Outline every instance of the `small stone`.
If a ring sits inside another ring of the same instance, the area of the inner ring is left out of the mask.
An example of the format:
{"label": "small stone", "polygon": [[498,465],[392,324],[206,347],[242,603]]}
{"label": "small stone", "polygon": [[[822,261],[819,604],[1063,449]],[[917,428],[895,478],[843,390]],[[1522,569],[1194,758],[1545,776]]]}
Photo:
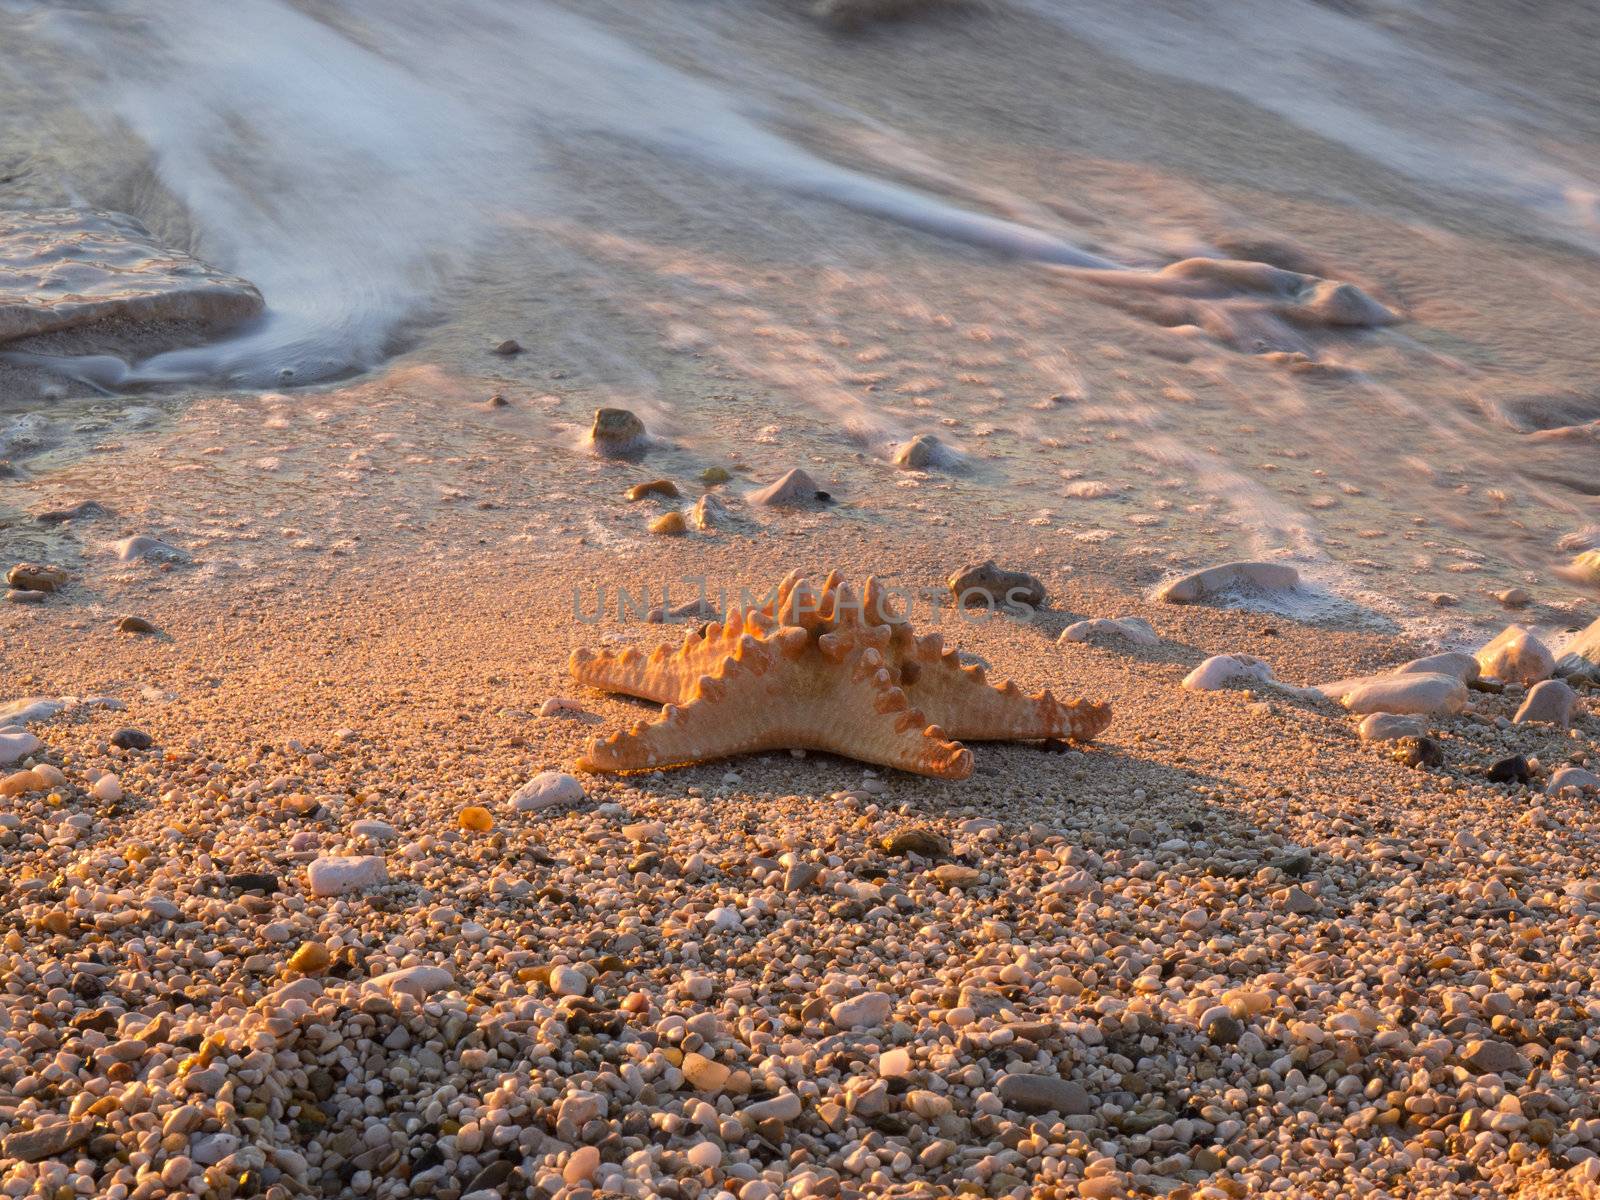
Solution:
{"label": "small stone", "polygon": [[1260,682],[1269,683],[1274,682],[1272,670],[1264,660],[1248,654],[1225,654],[1209,657],[1186,676],[1180,685],[1185,689],[1199,691],[1218,691],[1235,684]]}
{"label": "small stone", "polygon": [[1570,727],[1573,710],[1578,700],[1578,693],[1561,679],[1547,679],[1531,687],[1513,718],[1514,725],[1537,722],[1551,724],[1561,728]]}
{"label": "small stone", "polygon": [[503,356],[514,356],[522,352],[523,348],[516,339],[506,339],[494,347],[493,353]]}
{"label": "small stone", "polygon": [[682,512],[674,510],[662,515],[649,524],[649,531],[654,534],[668,536],[680,536],[686,534],[688,530],[688,523]]}
{"label": "small stone", "polygon": [[1552,775],[1546,787],[1546,794],[1554,796],[1569,788],[1581,790],[1592,789],[1600,789],[1600,776],[1588,770],[1574,766],[1568,766],[1555,771]]}
{"label": "small stone", "polygon": [[237,1152],[242,1144],[242,1140],[238,1135],[226,1132],[212,1132],[197,1134],[191,1141],[189,1149],[189,1157],[196,1163],[202,1166],[213,1166]]}
{"label": "small stone", "polygon": [[281,883],[277,875],[266,872],[243,872],[224,875],[223,879],[224,887],[237,892],[254,892],[263,895],[272,895],[281,890]]}
{"label": "small stone", "polygon": [[151,736],[143,731],[129,727],[124,727],[113,733],[109,740],[111,745],[126,750],[142,750],[150,748],[154,743]]}
{"label": "small stone", "polygon": [[755,1123],[770,1120],[782,1122],[789,1122],[798,1118],[803,1110],[802,1100],[795,1092],[786,1090],[772,1099],[755,1102],[744,1107],[743,1114]]}
{"label": "small stone", "polygon": [[314,860],[307,868],[308,880],[312,894],[321,897],[339,896],[361,891],[387,883],[388,877],[385,860],[379,856],[329,856]]}
{"label": "small stone", "polygon": [[1150,623],[1142,618],[1130,616],[1110,619],[1103,618],[1079,621],[1067,626],[1058,639],[1059,643],[1084,642],[1095,636],[1119,639],[1134,645],[1151,646],[1160,644],[1159,637]]}
{"label": "small stone", "polygon": [[837,1002],[830,1009],[830,1018],[838,1028],[848,1030],[874,1028],[882,1025],[887,1021],[893,1006],[893,998],[883,992],[867,991]]}
{"label": "small stone", "polygon": [[1411,660],[1395,668],[1391,674],[1438,674],[1449,675],[1467,682],[1479,678],[1480,670],[1476,657],[1465,652],[1453,651]]}
{"label": "small stone", "polygon": [[0,1144],[0,1158],[31,1162],[57,1157],[87,1141],[94,1123],[87,1119],[49,1124],[7,1134]]}
{"label": "small stone", "polygon": [[630,410],[618,408],[601,408],[596,410],[590,434],[591,443],[596,452],[609,455],[630,455],[643,448],[647,439],[646,429],[642,421]]}
{"label": "small stone", "polygon": [[1379,712],[1401,715],[1453,714],[1462,710],[1467,704],[1468,689],[1461,679],[1454,676],[1436,673],[1407,673],[1342,681],[1321,686],[1319,690],[1340,702],[1350,712],[1364,715]]}
{"label": "small stone", "polygon": [[492,831],[494,827],[494,820],[488,810],[480,806],[469,806],[462,809],[458,816],[458,824],[461,829],[471,832],[480,833],[486,833]]}
{"label": "small stone", "polygon": [[678,498],[681,494],[676,484],[669,479],[661,478],[633,485],[624,495],[628,501],[635,502],[649,497]]}
{"label": "small stone", "polygon": [[374,819],[363,819],[355,822],[350,826],[350,831],[353,836],[367,838],[375,841],[384,842],[395,840],[398,836],[398,831],[389,823]]}
{"label": "small stone", "polygon": [[15,797],[32,791],[41,790],[50,785],[34,770],[22,770],[0,779],[0,797]]}
{"label": "small stone", "polygon": [[69,573],[63,568],[52,565],[26,562],[21,562],[10,568],[6,576],[7,582],[12,588],[40,592],[55,592],[69,581]]}
{"label": "small stone", "polygon": [[1577,675],[1600,676],[1600,619],[1596,619],[1566,644],[1556,668],[1557,673],[1566,676]]}
{"label": "small stone", "polygon": [[814,505],[829,498],[827,493],[819,490],[814,480],[803,470],[797,468],[791,470],[772,483],[749,493],[747,498],[751,503],[772,507],[805,507]]}
{"label": "small stone", "polygon": [[1361,741],[1369,743],[1379,743],[1397,740],[1404,737],[1422,737],[1426,731],[1424,724],[1414,717],[1384,712],[1375,712],[1364,717],[1358,728]]}
{"label": "small stone", "polygon": [[935,830],[925,827],[914,827],[897,831],[882,838],[880,844],[885,852],[895,855],[917,854],[927,858],[948,857],[952,849],[949,840]]}
{"label": "small stone", "polygon": [[144,618],[136,615],[125,615],[118,620],[116,628],[119,632],[126,633],[145,634],[157,632],[157,628],[151,622]]}
{"label": "small stone", "polygon": [[957,863],[946,863],[938,866],[930,873],[940,887],[947,889],[957,888],[969,889],[978,885],[982,877],[981,872],[974,868]]}
{"label": "small stone", "polygon": [[1487,779],[1494,783],[1506,783],[1527,784],[1531,776],[1530,764],[1525,756],[1518,754],[1495,762],[1487,771]]}
{"label": "small stone", "polygon": [[707,494],[700,497],[690,509],[689,523],[698,530],[706,531],[724,527],[729,524],[732,518],[726,506],[714,494]]}
{"label": "small stone", "polygon": [[1301,888],[1293,885],[1287,891],[1283,904],[1284,910],[1289,913],[1297,915],[1306,915],[1320,911],[1321,906],[1319,901]]}
{"label": "small stone", "polygon": [[1437,768],[1443,764],[1444,758],[1442,747],[1433,739],[1425,736],[1421,737],[1407,736],[1396,740],[1391,756],[1397,761],[1408,767],[1415,769]]}
{"label": "small stone", "polygon": [[897,446],[893,458],[895,464],[906,469],[921,470],[932,464],[943,444],[936,436],[929,434],[920,434]]}
{"label": "small stone", "polygon": [[559,996],[583,996],[587,994],[589,986],[588,977],[574,967],[559,964],[550,971],[548,984],[552,993]]}
{"label": "small stone", "polygon": [[1464,1048],[1461,1057],[1468,1067],[1483,1074],[1496,1074],[1507,1073],[1525,1076],[1530,1068],[1528,1062],[1516,1048],[1505,1042],[1487,1039],[1469,1041]]}
{"label": "small stone", "polygon": [[573,1150],[562,1172],[562,1179],[570,1187],[576,1187],[587,1182],[594,1176],[600,1165],[601,1158],[599,1149],[591,1145],[585,1145]]}
{"label": "small stone", "polygon": [[697,1170],[715,1170],[722,1161],[722,1149],[712,1141],[700,1141],[689,1148],[685,1154],[686,1161]]}
{"label": "small stone", "polygon": [[1296,588],[1299,583],[1298,570],[1291,565],[1271,562],[1238,561],[1221,564],[1177,578],[1163,585],[1156,593],[1156,599],[1170,603],[1191,603],[1238,591],[1255,592],[1281,591]]}
{"label": "small stone", "polygon": [[33,518],[38,524],[47,525],[61,524],[72,521],[89,520],[109,515],[109,509],[94,500],[86,500],[64,508],[50,509],[37,512]]}
{"label": "small stone", "polygon": [[1514,682],[1530,686],[1550,676],[1555,668],[1554,656],[1544,644],[1527,629],[1519,625],[1510,625],[1476,653],[1482,675],[1508,682]]}
{"label": "small stone", "polygon": [[795,862],[786,869],[782,883],[783,890],[788,893],[799,892],[810,886],[820,876],[820,868],[809,862]]}
{"label": "small stone", "polygon": [[515,811],[527,812],[580,802],[586,797],[580,782],[572,775],[556,771],[544,771],[536,775],[511,795],[510,804]]}
{"label": "small stone", "polygon": [[1236,1044],[1244,1034],[1245,1027],[1242,1021],[1230,1013],[1223,1013],[1212,1016],[1204,1022],[1204,1031],[1209,1039],[1217,1045],[1231,1046]]}
{"label": "small stone", "polygon": [[1008,1073],[999,1080],[997,1090],[1001,1102],[1008,1108],[1023,1112],[1037,1114],[1055,1111],[1067,1116],[1085,1115],[1095,1108],[1094,1100],[1083,1086],[1075,1082],[1054,1076]]}
{"label": "small stone", "polygon": [[904,1106],[917,1116],[930,1121],[934,1121],[953,1112],[953,1102],[946,1096],[927,1090],[918,1089],[908,1092],[904,1099]]}
{"label": "small stone", "polygon": [[980,606],[1005,609],[1029,609],[1043,606],[1047,598],[1046,588],[1038,578],[1026,572],[1001,568],[991,559],[955,572],[947,580],[948,589],[959,606],[966,607]]}
{"label": "small stone", "polygon": [[455,981],[450,972],[442,967],[431,965],[418,965],[385,973],[374,977],[370,980],[371,984],[386,991],[407,995],[421,1001],[452,986]]}
{"label": "small stone", "polygon": [[698,478],[704,484],[708,486],[715,486],[729,482],[733,476],[722,466],[712,466],[701,471]]}
{"label": "small stone", "polygon": [[288,969],[306,975],[314,974],[327,969],[332,961],[332,955],[323,943],[316,941],[308,941],[303,943],[288,960]]}
{"label": "small stone", "polygon": [[41,604],[47,596],[46,592],[13,588],[6,591],[5,598],[7,602],[17,604]]}
{"label": "small stone", "polygon": [[0,765],[10,765],[29,755],[34,753],[43,747],[43,742],[34,734],[25,730],[14,730],[0,730]]}
{"label": "small stone", "polygon": [[881,1078],[897,1078],[909,1075],[912,1069],[912,1059],[909,1049],[902,1047],[882,1052],[878,1057],[877,1069]]}
{"label": "small stone", "polygon": [[96,799],[109,803],[122,799],[123,789],[117,776],[107,773],[99,777],[90,787],[90,792]]}
{"label": "small stone", "polygon": [[686,1080],[697,1090],[710,1093],[721,1093],[726,1087],[732,1075],[732,1069],[723,1064],[696,1052],[691,1052],[684,1055],[681,1070]]}
{"label": "small stone", "polygon": [[1493,594],[1494,598],[1504,607],[1508,609],[1518,609],[1526,607],[1532,600],[1531,594],[1525,589],[1521,587],[1513,587]]}

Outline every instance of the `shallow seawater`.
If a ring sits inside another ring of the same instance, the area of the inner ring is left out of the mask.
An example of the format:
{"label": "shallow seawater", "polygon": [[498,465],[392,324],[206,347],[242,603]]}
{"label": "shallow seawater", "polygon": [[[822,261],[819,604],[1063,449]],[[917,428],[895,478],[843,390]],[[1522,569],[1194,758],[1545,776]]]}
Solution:
{"label": "shallow seawater", "polygon": [[[124,373],[27,370],[0,377],[0,441],[31,486],[87,487],[104,446],[149,443],[152,490],[167,446],[209,436],[212,468],[172,476],[173,495],[268,503],[302,483],[241,427],[194,428],[189,411],[344,412],[354,455],[389,457],[357,414],[364,403],[437,408],[502,389],[539,416],[511,436],[475,420],[428,462],[392,462],[398,487],[436,498],[456,460],[574,454],[585,404],[633,407],[684,462],[738,458],[756,480],[801,464],[886,527],[995,522],[1066,564],[1082,545],[1115,549],[1140,587],[1182,568],[1251,555],[1295,561],[1309,588],[1289,616],[1410,627],[1451,640],[1497,612],[1491,592],[1525,584],[1547,602],[1530,619],[1570,626],[1581,595],[1555,578],[1577,532],[1600,522],[1600,277],[1591,173],[1600,132],[1558,68],[1543,82],[1513,58],[1497,65],[1475,50],[1478,14],[1372,6],[1355,13],[1289,0],[1260,21],[1239,5],[1153,5],[1147,14],[1042,0],[840,37],[790,7],[735,3],[585,4],[340,0],[209,4],[6,0],[0,83],[8,96],[0,205],[91,205],[129,212],[170,243],[260,287],[268,315],[234,336],[176,346],[116,341]],[[897,471],[893,447],[920,432],[945,443],[935,470]],[[47,352],[80,355],[97,349],[88,332]],[[372,472],[352,468],[349,521]],[[514,336],[525,353],[499,359],[489,349]]]}

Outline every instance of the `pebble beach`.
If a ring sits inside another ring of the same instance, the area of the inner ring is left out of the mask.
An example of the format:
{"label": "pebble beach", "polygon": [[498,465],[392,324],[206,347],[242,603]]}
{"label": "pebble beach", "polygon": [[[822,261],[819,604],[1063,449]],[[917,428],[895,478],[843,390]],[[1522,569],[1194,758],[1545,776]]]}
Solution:
{"label": "pebble beach", "polygon": [[[0,1198],[545,1200],[1546,1198],[1600,1196],[1600,508],[1594,483],[1597,274],[1581,172],[1600,135],[1584,102],[1586,16],[1555,16],[1511,38],[1494,14],[1287,1],[1266,20],[1160,5],[1188,42],[1094,3],[894,4],[462,4],[464,32],[413,2],[241,5],[234,28],[206,8],[72,14],[17,0],[17,49],[2,49],[0,184],[0,1189]],[[866,735],[624,773],[583,769],[597,740],[675,715],[573,677],[581,655],[682,645],[795,570],[891,589],[961,671],[1109,708],[1092,739],[969,740],[970,774],[936,778],[865,761]],[[1475,118],[1460,130],[1416,116],[1395,80]]]}

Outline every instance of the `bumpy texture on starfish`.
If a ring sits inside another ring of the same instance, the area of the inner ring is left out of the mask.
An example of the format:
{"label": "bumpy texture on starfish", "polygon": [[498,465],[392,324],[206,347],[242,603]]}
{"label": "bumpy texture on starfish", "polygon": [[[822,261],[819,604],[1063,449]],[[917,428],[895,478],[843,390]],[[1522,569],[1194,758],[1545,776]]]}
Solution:
{"label": "bumpy texture on starfish", "polygon": [[972,757],[960,740],[1093,739],[1112,719],[1107,705],[1081,700],[1058,702],[1048,691],[1028,697],[1010,682],[990,686],[981,667],[962,664],[937,633],[918,637],[906,621],[892,614],[881,584],[869,577],[863,595],[831,574],[819,590],[792,572],[767,604],[730,612],[725,622],[690,632],[679,648],[659,647],[651,653],[576,650],[569,668],[579,682],[663,703],[661,718],[591,743],[578,768],[598,772],[652,770],[761,750],[811,748],[938,778],[963,779],[971,775]]}

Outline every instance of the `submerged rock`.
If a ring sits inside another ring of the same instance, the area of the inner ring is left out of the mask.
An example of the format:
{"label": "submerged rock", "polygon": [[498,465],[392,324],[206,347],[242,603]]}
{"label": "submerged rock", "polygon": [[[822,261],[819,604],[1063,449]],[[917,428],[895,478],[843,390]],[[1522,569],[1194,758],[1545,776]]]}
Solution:
{"label": "submerged rock", "polygon": [[1156,598],[1169,603],[1192,603],[1235,589],[1246,588],[1268,591],[1292,589],[1299,584],[1298,569],[1286,564],[1268,562],[1238,561],[1220,564],[1170,581],[1157,589]]}
{"label": "submerged rock", "polygon": [[0,211],[0,342],[34,335],[122,322],[222,329],[253,318],[265,310],[260,291],[243,279],[219,272],[181,251],[160,244],[135,218],[120,213],[88,209]]}
{"label": "submerged rock", "polygon": [[827,492],[819,490],[814,480],[803,470],[797,468],[791,470],[774,482],[749,493],[748,498],[751,503],[772,507],[805,507],[824,502],[830,498]]}
{"label": "submerged rock", "polygon": [[1534,634],[1521,625],[1510,625],[1476,653],[1476,658],[1483,675],[1494,679],[1531,685],[1549,677],[1555,669],[1554,656]]}

